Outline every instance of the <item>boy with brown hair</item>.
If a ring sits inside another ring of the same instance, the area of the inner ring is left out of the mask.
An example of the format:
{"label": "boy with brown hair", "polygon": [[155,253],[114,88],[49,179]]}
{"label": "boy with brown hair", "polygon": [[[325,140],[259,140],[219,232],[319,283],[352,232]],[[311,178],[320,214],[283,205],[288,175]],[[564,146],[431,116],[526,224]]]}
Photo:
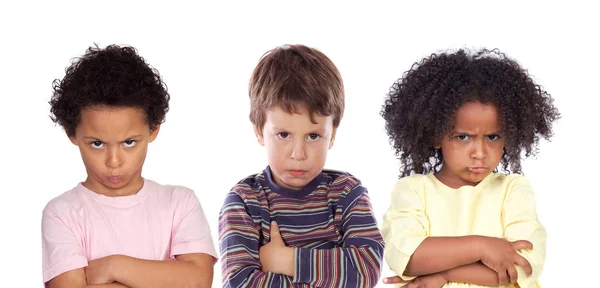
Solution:
{"label": "boy with brown hair", "polygon": [[251,105],[250,117],[259,144],[266,147],[269,165],[261,172],[241,180],[227,195],[219,217],[219,236],[224,287],[374,287],[379,279],[384,246],[366,189],[357,178],[347,173],[323,169],[328,151],[333,145],[336,132],[344,112],[344,92],[342,79],[336,67],[327,56],[315,49],[301,45],[288,45],[272,49],[262,57],[252,75],[249,90]]}

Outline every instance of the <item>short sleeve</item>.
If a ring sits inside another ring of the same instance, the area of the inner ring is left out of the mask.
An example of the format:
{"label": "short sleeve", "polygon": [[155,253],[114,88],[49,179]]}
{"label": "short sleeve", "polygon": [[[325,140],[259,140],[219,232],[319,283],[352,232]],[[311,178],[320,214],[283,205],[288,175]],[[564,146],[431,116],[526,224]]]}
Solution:
{"label": "short sleeve", "polygon": [[519,254],[526,258],[532,266],[533,272],[531,276],[527,277],[522,267],[516,266],[518,274],[518,285],[523,288],[534,287],[537,280],[542,271],[544,265],[546,254],[546,229],[539,223],[536,211],[536,202],[534,192],[527,179],[522,176],[518,176],[508,187],[507,194],[502,213],[504,230],[504,235],[509,241],[526,240],[530,241],[533,245],[533,250],[529,250],[519,251]]}
{"label": "short sleeve", "polygon": [[384,215],[382,230],[383,237],[386,244],[384,255],[390,269],[405,280],[413,280],[415,277],[404,275],[403,274],[411,257],[418,247],[426,238],[429,234],[428,228],[429,224],[427,216],[425,214],[425,205],[423,197],[423,191],[419,191],[417,185],[420,180],[413,177],[407,177],[399,180],[393,188],[390,207]]}
{"label": "short sleeve", "polygon": [[42,216],[42,260],[43,278],[44,284],[57,276],[63,273],[80,268],[86,267],[88,263],[83,251],[82,243],[83,239],[78,225],[73,217],[72,212],[67,205],[59,205],[55,202],[50,202],[43,211]]}
{"label": "short sleeve", "polygon": [[179,193],[177,197],[183,197],[179,201],[175,213],[175,224],[173,228],[171,251],[171,257],[173,258],[178,255],[196,253],[204,253],[213,256],[215,263],[218,257],[214,245],[209,225],[201,205],[198,199],[193,191],[186,189],[187,193]]}

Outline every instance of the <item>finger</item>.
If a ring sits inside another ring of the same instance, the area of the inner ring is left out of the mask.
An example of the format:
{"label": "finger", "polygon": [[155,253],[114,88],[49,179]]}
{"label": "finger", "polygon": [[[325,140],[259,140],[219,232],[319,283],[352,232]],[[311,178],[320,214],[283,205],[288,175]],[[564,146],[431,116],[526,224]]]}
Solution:
{"label": "finger", "polygon": [[520,266],[525,270],[527,276],[530,276],[532,273],[532,267],[528,260],[522,256],[520,255],[519,254],[515,262],[515,263]]}
{"label": "finger", "polygon": [[408,283],[411,281],[406,281],[402,279],[402,278],[398,276],[393,276],[395,277],[387,277],[383,279],[383,282],[386,284],[391,284],[404,283]]}
{"label": "finger", "polygon": [[507,272],[508,272],[509,278],[511,284],[515,284],[517,283],[518,275],[516,270],[514,266],[510,265],[512,266],[509,266]]}
{"label": "finger", "polygon": [[517,250],[521,250],[525,249],[532,250],[533,248],[533,244],[530,242],[526,240],[519,240],[511,243],[512,247],[516,249]]}
{"label": "finger", "polygon": [[502,271],[498,273],[499,285],[504,285],[508,284],[508,279],[509,279],[507,274],[506,271]]}
{"label": "finger", "polygon": [[280,230],[279,232],[278,224],[274,221],[272,221],[270,227],[270,235],[271,239],[277,238],[281,239]]}

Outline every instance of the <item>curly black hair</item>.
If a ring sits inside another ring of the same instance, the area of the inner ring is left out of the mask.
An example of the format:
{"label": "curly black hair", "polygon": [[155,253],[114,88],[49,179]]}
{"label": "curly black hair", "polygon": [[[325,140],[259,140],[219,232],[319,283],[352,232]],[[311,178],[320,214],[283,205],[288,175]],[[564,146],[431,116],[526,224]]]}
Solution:
{"label": "curly black hair", "polygon": [[70,66],[66,68],[66,74],[62,80],[53,80],[53,96],[49,102],[52,121],[61,125],[69,136],[74,136],[76,127],[79,123],[82,109],[94,106],[119,107],[129,107],[142,109],[145,113],[147,122],[152,130],[165,121],[165,116],[169,109],[168,103],[170,98],[167,88],[157,70],[148,65],[143,58],[139,56],[135,48],[128,46],[109,45],[105,49],[101,49],[97,46],[88,48],[82,57],[73,59]]}
{"label": "curly black hair", "polygon": [[524,150],[525,158],[536,154],[540,135],[548,141],[552,135],[552,123],[561,117],[554,104],[551,95],[544,91],[517,62],[496,49],[492,50],[484,49],[473,51],[461,49],[454,52],[444,52],[431,55],[414,64],[391,87],[380,114],[385,120],[386,132],[402,165],[400,178],[416,173],[423,174],[439,171],[443,163],[442,152],[434,147],[434,143],[439,143],[451,130],[456,111],[464,102],[477,102],[496,105],[501,114],[501,125],[506,139],[501,164],[503,170],[507,173],[521,173],[521,155]]}

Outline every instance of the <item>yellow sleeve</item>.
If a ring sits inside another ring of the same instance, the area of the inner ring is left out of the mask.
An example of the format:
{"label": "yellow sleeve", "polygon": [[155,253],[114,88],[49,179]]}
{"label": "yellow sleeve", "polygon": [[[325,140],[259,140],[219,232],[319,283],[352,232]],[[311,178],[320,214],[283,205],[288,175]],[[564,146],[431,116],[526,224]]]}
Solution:
{"label": "yellow sleeve", "polygon": [[394,187],[391,197],[391,203],[390,207],[385,214],[382,226],[382,234],[386,244],[384,255],[390,269],[405,280],[410,280],[416,278],[409,276],[403,275],[411,256],[422,242],[429,235],[429,224],[427,216],[425,214],[425,204],[423,191],[419,191],[419,181],[413,177],[406,177],[399,180]]}
{"label": "yellow sleeve", "polygon": [[536,287],[536,282],[543,269],[546,255],[546,230],[539,222],[537,217],[535,196],[533,190],[525,177],[519,176],[509,184],[507,194],[504,205],[502,215],[504,232],[504,236],[510,241],[523,240],[529,240],[533,245],[533,250],[523,250],[518,253],[526,258],[532,266],[533,272],[531,276],[527,277],[523,268],[517,265],[516,267],[518,274],[518,284],[522,288]]}

